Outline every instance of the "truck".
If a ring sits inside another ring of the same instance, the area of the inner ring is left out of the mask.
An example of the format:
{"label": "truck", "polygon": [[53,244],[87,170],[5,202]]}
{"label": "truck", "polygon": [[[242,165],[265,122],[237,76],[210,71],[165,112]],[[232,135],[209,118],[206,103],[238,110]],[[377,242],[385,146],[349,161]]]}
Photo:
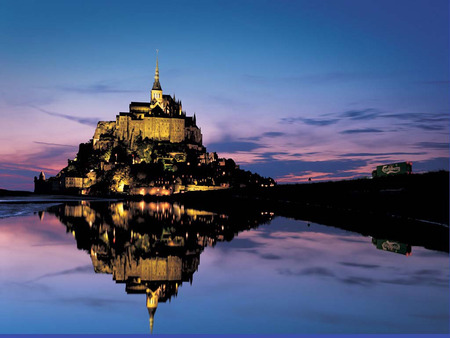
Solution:
{"label": "truck", "polygon": [[372,176],[373,178],[380,177],[396,175],[405,174],[411,174],[412,172],[412,163],[410,162],[398,162],[400,163],[396,163],[381,165],[377,166],[375,170],[372,171]]}
{"label": "truck", "polygon": [[392,252],[409,256],[412,254],[411,251],[411,245],[392,240],[372,238],[372,242],[376,247],[379,250]]}

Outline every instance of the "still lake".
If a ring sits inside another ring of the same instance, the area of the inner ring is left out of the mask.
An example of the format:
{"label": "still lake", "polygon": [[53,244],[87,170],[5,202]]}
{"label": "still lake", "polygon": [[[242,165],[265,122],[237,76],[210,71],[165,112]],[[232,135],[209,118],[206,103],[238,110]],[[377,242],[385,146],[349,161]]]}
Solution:
{"label": "still lake", "polygon": [[[320,333],[449,333],[449,253],[430,250],[385,238],[372,238],[333,227],[280,217],[264,211],[239,217],[185,208],[181,205],[164,202],[83,202],[62,203],[39,212],[47,207],[33,204],[34,214],[0,218],[0,333],[150,333],[150,320],[154,333],[292,333],[297,334]],[[8,209],[17,210],[19,205],[3,206],[3,216],[8,216]]]}

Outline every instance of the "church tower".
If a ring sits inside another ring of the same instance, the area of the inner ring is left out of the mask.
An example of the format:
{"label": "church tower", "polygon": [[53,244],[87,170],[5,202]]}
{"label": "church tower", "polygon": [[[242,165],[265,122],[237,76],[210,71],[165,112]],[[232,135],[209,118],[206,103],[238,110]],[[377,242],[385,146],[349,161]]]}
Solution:
{"label": "church tower", "polygon": [[156,66],[154,80],[153,86],[151,92],[151,101],[152,103],[156,102],[160,105],[162,105],[163,99],[162,89],[159,80],[159,75],[158,56],[158,49],[157,51]]}

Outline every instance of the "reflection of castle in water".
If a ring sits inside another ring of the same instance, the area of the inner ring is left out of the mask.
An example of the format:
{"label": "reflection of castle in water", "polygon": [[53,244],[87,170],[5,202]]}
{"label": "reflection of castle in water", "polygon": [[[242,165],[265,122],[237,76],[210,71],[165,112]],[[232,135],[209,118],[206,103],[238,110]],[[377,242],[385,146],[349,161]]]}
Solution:
{"label": "reflection of castle in water", "polygon": [[62,205],[50,209],[76,238],[78,249],[85,250],[90,254],[95,272],[111,274],[117,283],[125,283],[126,293],[146,293],[148,310],[150,317],[150,330],[153,330],[154,315],[159,302],[165,302],[177,295],[179,286],[184,282],[192,283],[193,275],[197,270],[200,263],[200,255],[206,246],[213,246],[219,241],[230,241],[238,232],[256,227],[271,220],[273,213],[262,212],[256,213],[251,216],[235,218],[209,212],[184,208],[180,205],[163,202],[122,202],[112,203],[83,201],[79,203]]}

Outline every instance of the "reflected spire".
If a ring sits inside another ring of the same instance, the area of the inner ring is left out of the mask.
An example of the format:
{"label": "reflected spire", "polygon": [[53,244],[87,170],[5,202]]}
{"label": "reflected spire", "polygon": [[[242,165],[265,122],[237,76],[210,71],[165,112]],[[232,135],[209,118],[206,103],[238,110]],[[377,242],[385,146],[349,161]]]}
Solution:
{"label": "reflected spire", "polygon": [[159,287],[158,290],[154,292],[152,290],[148,289],[146,291],[146,304],[150,318],[149,317],[150,327],[150,332],[152,335],[154,323],[154,315],[157,309],[158,303]]}

